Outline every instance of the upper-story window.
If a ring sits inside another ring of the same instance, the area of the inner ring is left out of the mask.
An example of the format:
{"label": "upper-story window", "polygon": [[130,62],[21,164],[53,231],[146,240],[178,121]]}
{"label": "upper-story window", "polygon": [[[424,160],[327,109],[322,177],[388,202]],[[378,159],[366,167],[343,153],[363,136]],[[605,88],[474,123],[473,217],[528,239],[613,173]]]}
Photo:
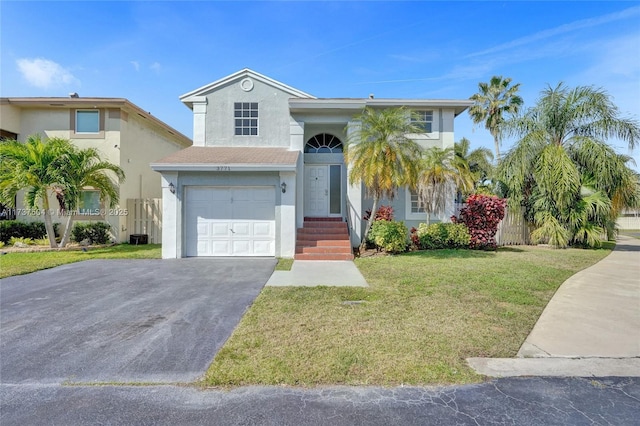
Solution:
{"label": "upper-story window", "polygon": [[75,131],[77,133],[100,133],[100,110],[76,110]]}
{"label": "upper-story window", "polygon": [[258,103],[236,102],[234,105],[235,135],[258,135]]}
{"label": "upper-story window", "polygon": [[414,112],[411,118],[411,122],[413,123],[423,130],[424,133],[432,133],[433,115],[433,110],[418,110]]}
{"label": "upper-story window", "polygon": [[330,134],[322,133],[324,134],[319,134],[311,138],[306,144],[304,150],[305,153],[343,153],[343,145],[341,141],[336,137]]}

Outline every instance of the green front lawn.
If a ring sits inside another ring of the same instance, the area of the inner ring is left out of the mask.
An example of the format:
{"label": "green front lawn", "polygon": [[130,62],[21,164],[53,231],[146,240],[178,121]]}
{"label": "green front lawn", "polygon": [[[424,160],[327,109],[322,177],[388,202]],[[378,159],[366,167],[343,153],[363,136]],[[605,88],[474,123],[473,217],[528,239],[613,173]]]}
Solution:
{"label": "green front lawn", "polygon": [[[79,250],[63,250],[32,252],[8,252],[0,257],[0,278],[4,278],[10,276],[24,274],[65,264],[91,259],[126,259],[161,258],[161,244],[138,245],[119,244],[113,246],[97,248],[93,248],[89,247],[86,252]],[[0,252],[4,251],[0,248]]]}
{"label": "green front lawn", "polygon": [[491,252],[445,250],[409,253],[403,255],[357,259],[356,264],[370,284],[369,288],[304,287],[292,288],[268,287],[264,289],[209,368],[203,384],[210,386],[226,386],[259,384],[316,385],[344,384],[351,385],[415,385],[476,382],[483,380],[466,365],[466,357],[514,357],[549,300],[561,283],[576,272],[600,260],[610,252],[612,245],[607,243],[607,249],[595,250],[565,249],[561,250],[539,247],[513,247]]}

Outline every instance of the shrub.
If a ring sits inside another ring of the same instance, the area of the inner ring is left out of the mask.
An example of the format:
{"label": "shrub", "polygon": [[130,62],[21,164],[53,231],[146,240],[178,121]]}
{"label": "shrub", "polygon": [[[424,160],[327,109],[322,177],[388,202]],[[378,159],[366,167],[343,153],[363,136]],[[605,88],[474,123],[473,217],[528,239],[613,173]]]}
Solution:
{"label": "shrub", "polygon": [[[378,221],[382,220],[387,221],[393,221],[394,217],[393,207],[389,206],[381,205],[377,211],[375,216],[374,221]],[[368,220],[371,214],[371,210],[367,210],[363,218],[364,220]]]}
{"label": "shrub", "polygon": [[377,220],[373,224],[369,234],[369,240],[374,243],[376,247],[383,249],[387,252],[392,253],[397,253],[406,251],[407,247],[407,238],[408,232],[406,226],[403,222],[396,221]]}
{"label": "shrub", "polygon": [[34,240],[30,238],[24,237],[11,237],[9,241],[9,245],[11,246],[20,245],[32,245],[34,244]]}
{"label": "shrub", "polygon": [[416,232],[416,236],[418,242],[417,246],[421,249],[434,249],[457,248],[469,248],[470,236],[469,231],[464,224],[456,223],[437,223],[429,225],[425,224],[420,224]]}
{"label": "shrub", "polygon": [[76,223],[72,230],[72,239],[77,242],[80,242],[84,240],[88,240],[93,244],[106,244],[109,240],[110,225],[105,222],[90,222],[88,223]]}
{"label": "shrub", "polygon": [[[19,238],[24,238],[36,240],[39,239],[46,238],[46,230],[44,222],[34,221],[36,222],[24,222],[13,220],[8,220],[6,221],[0,221],[0,241],[6,244],[9,242],[12,237]],[[56,236],[59,236],[59,230],[58,232],[59,224],[54,222],[54,232]]]}
{"label": "shrub", "polygon": [[506,200],[493,196],[489,196],[477,194],[468,197],[466,206],[461,209],[459,217],[452,217],[452,221],[459,223],[464,223],[467,227],[471,236],[470,249],[494,250],[497,248],[495,237],[499,223],[504,218],[505,212]]}

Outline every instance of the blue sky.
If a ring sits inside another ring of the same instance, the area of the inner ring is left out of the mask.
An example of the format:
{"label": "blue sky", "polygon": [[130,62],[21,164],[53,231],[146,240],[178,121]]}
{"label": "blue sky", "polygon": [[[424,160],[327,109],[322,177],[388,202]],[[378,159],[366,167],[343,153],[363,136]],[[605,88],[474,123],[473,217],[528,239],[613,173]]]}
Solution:
{"label": "blue sky", "polygon": [[[173,1],[61,2],[0,1],[0,96],[67,96],[72,91],[88,97],[125,97],[191,138],[192,134],[192,112],[178,100],[178,96],[246,67],[318,97],[391,97],[465,99],[477,91],[478,82],[487,81],[494,75],[508,76],[520,84],[525,106],[532,106],[543,88],[563,82],[570,86],[592,85],[606,89],[625,116],[640,119],[640,1],[539,1],[319,2],[301,1],[261,2]],[[474,146],[494,147],[490,134],[482,128],[474,127],[466,112],[455,120],[455,138],[468,137]],[[640,168],[640,148],[633,153]],[[624,145],[615,143],[621,152],[628,153]],[[506,140],[502,149],[508,149],[512,141]]]}

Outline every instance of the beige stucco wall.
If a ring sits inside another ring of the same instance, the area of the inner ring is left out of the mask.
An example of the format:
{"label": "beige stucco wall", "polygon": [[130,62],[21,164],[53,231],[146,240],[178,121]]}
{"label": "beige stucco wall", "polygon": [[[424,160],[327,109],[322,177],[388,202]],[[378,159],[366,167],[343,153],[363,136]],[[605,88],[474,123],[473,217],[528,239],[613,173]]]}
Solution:
{"label": "beige stucco wall", "polygon": [[120,152],[120,165],[123,169],[127,177],[126,184],[121,187],[121,199],[123,203],[128,198],[160,198],[162,194],[161,187],[161,175],[150,168],[151,163],[183,148],[183,147],[172,141],[162,132],[150,127],[134,114],[130,114],[122,123],[121,145]]}
{"label": "beige stucco wall", "polygon": [[14,106],[7,103],[2,102],[0,105],[0,129],[12,132],[17,134],[20,132],[21,124],[20,109]]}
{"label": "beige stucco wall", "polygon": [[[219,88],[207,95],[206,130],[206,146],[243,146],[288,147],[290,143],[289,122],[289,111],[288,100],[292,95],[254,79],[253,89],[245,92],[240,86],[241,79]],[[257,102],[259,110],[258,136],[235,136],[234,107],[234,102]]]}
{"label": "beige stucco wall", "polygon": [[[96,135],[86,135],[76,136],[71,128],[71,115],[74,110],[67,109],[27,108],[21,109],[7,105],[11,122],[20,124],[19,129],[4,128],[19,135],[19,140],[24,141],[29,135],[38,134],[46,138],[58,137],[68,139],[80,148],[97,148],[102,158],[123,168],[126,178],[120,186],[120,200],[110,216],[108,206],[105,206],[104,215],[92,216],[77,216],[75,220],[83,221],[92,220],[105,220],[111,225],[116,241],[128,241],[126,206],[128,198],[161,198],[160,175],[149,168],[149,163],[184,148],[169,138],[167,134],[144,120],[117,108],[101,109],[104,122],[104,131]],[[24,206],[24,192],[20,191],[17,198],[17,219],[27,221],[43,221],[42,212],[29,212]],[[54,210],[53,221],[60,223],[62,231],[67,218],[56,213],[59,208],[56,197],[49,197],[50,208]]]}

